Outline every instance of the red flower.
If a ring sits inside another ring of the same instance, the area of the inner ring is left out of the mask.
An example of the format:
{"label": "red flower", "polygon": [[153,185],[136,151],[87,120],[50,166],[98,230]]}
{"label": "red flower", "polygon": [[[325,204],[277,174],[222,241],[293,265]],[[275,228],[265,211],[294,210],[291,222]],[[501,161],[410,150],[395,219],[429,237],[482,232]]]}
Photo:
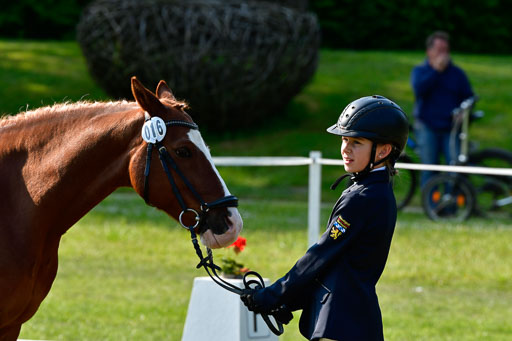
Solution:
{"label": "red flower", "polygon": [[246,239],[243,237],[239,236],[235,242],[229,246],[227,247],[234,247],[234,250],[236,254],[237,254],[244,250],[244,249],[246,245]]}

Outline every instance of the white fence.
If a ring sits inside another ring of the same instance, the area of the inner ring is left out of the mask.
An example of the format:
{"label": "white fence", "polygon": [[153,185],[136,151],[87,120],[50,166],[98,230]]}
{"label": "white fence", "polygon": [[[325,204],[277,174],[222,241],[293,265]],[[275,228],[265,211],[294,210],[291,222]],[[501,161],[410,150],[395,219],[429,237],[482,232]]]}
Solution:
{"label": "white fence", "polygon": [[[318,240],[320,223],[321,191],[321,181],[322,165],[332,165],[343,166],[343,161],[339,159],[326,159],[321,157],[321,152],[317,151],[311,151],[308,157],[214,157],[213,161],[218,166],[309,166],[308,207],[308,245],[312,245]],[[429,165],[425,164],[397,163],[396,168],[401,169],[424,170],[491,175],[499,175],[512,176],[512,169],[465,166]]]}

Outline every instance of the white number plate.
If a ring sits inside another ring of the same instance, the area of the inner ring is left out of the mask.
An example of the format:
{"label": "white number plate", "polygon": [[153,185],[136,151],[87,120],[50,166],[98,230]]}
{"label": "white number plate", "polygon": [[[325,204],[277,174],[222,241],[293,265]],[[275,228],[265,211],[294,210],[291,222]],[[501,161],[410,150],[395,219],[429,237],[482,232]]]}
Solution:
{"label": "white number plate", "polygon": [[164,120],[159,117],[152,117],[151,119],[145,122],[142,128],[142,139],[148,143],[153,143],[160,142],[164,139],[166,132],[166,126]]}

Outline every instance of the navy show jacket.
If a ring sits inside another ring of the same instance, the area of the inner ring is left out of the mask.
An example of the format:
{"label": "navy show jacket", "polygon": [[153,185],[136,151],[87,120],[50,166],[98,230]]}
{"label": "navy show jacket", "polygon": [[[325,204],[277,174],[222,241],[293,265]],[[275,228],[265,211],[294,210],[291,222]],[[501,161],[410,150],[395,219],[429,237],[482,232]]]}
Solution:
{"label": "navy show jacket", "polygon": [[334,206],[325,232],[317,243],[310,247],[304,256],[300,258],[289,272],[270,286],[255,293],[254,298],[258,304],[269,309],[285,304],[293,310],[303,310],[300,320],[300,331],[307,339],[326,338],[338,340],[383,340],[382,319],[375,287],[385,267],[396,222],[397,208],[388,172],[380,169],[371,173],[345,190]]}

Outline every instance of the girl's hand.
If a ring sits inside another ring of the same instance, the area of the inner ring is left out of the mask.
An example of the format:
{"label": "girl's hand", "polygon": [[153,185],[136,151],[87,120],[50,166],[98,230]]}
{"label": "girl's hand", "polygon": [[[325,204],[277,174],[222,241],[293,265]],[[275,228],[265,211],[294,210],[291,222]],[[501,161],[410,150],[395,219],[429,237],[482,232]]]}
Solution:
{"label": "girl's hand", "polygon": [[287,325],[293,318],[294,317],[290,310],[284,305],[281,306],[281,307],[271,313],[272,317],[273,315],[275,319],[279,323]]}

